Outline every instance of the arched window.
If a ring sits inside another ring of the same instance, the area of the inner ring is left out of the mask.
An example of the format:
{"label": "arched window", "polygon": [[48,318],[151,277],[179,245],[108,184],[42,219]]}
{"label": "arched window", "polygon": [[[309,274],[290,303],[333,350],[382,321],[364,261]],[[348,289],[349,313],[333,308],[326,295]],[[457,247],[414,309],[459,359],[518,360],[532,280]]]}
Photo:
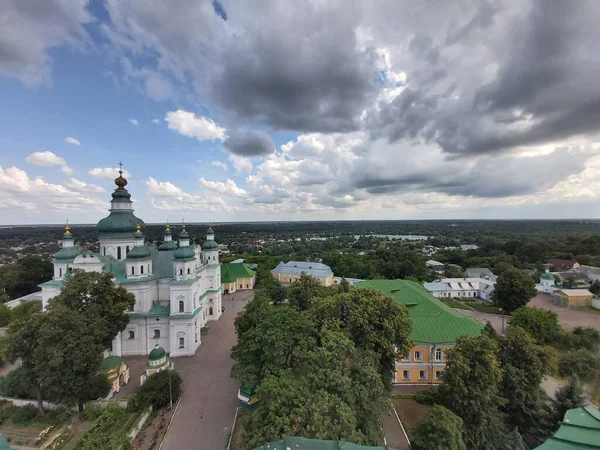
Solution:
{"label": "arched window", "polygon": [[154,334],[153,338],[155,339],[160,338],[161,332],[160,334],[160,329],[156,329],[154,330]]}
{"label": "arched window", "polygon": [[179,340],[179,348],[185,348],[185,339],[182,337],[180,337]]}
{"label": "arched window", "polygon": [[183,274],[183,270],[181,267],[179,270],[179,275],[182,275]]}
{"label": "arched window", "polygon": [[134,275],[135,273],[135,269],[133,265],[131,268],[131,275]]}
{"label": "arched window", "polygon": [[59,268],[59,277],[62,277],[62,268]]}
{"label": "arched window", "polygon": [[106,256],[106,247],[103,247],[103,256]]}
{"label": "arched window", "polygon": [[435,361],[442,361],[443,359],[443,353],[442,349],[438,348],[435,351]]}
{"label": "arched window", "polygon": [[135,332],[133,331],[129,331],[128,334],[128,339],[135,339]]}
{"label": "arched window", "polygon": [[117,259],[120,260],[121,260],[121,247],[117,247]]}
{"label": "arched window", "polygon": [[184,301],[180,300],[182,301],[179,301],[179,312],[182,313],[184,312]]}
{"label": "arched window", "polygon": [[188,266],[187,270],[187,274],[190,274],[191,272],[191,270]]}
{"label": "arched window", "polygon": [[213,306],[209,307],[209,315],[213,315],[213,307],[211,307]]}
{"label": "arched window", "polygon": [[144,274],[144,266],[142,265],[140,266],[141,272],[141,274]]}
{"label": "arched window", "polygon": [[128,245],[126,248],[126,256],[130,250],[130,248]]}

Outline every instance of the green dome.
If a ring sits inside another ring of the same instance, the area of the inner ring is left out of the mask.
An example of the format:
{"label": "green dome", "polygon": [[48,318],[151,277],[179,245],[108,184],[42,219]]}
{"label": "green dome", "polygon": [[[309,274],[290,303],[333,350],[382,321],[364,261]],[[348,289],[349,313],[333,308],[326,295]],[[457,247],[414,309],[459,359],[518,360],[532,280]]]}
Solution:
{"label": "green dome", "polygon": [[108,372],[108,371],[119,367],[126,362],[119,356],[111,355],[106,358],[102,361],[100,369],[104,372]]}
{"label": "green dome", "polygon": [[135,216],[131,210],[127,211],[112,211],[109,216],[99,221],[97,225],[100,238],[133,238],[135,234],[137,225],[145,226],[145,223],[140,219]]}
{"label": "green dome", "polygon": [[175,250],[173,256],[175,260],[186,261],[186,260],[190,260],[195,258],[195,252],[192,246],[184,246],[184,247],[180,247]]}
{"label": "green dome", "polygon": [[56,260],[65,261],[71,261],[81,254],[80,250],[76,247],[66,247],[68,248],[63,248],[53,256]]}
{"label": "green dome", "polygon": [[158,248],[159,251],[165,251],[174,250],[178,247],[177,246],[174,241],[170,241],[168,242],[163,242]]}
{"label": "green dome", "polygon": [[554,276],[552,274],[548,273],[545,273],[540,276],[540,279],[549,280],[554,280]]}
{"label": "green dome", "polygon": [[142,259],[147,258],[151,256],[151,252],[147,247],[143,246],[137,246],[130,250],[127,254],[126,259]]}
{"label": "green dome", "polygon": [[205,250],[211,250],[218,249],[218,244],[216,241],[212,240],[206,240],[202,245],[202,249]]}
{"label": "green dome", "polygon": [[156,361],[161,359],[165,357],[166,355],[166,351],[161,347],[155,347],[150,353],[148,356],[149,361]]}

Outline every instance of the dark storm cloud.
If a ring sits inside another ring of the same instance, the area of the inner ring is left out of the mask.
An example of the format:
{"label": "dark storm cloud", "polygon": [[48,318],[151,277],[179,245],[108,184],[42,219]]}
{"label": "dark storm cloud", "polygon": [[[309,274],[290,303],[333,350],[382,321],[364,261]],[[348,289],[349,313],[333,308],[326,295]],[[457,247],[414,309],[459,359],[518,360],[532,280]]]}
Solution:
{"label": "dark storm cloud", "polygon": [[322,17],[313,17],[299,12],[297,20],[288,20],[283,24],[272,23],[268,26],[255,28],[253,34],[243,39],[235,39],[222,55],[221,69],[212,79],[212,96],[219,106],[239,118],[267,124],[275,128],[302,131],[350,131],[358,128],[360,112],[372,102],[376,93],[371,81],[374,73],[372,50],[358,51],[352,26],[346,26],[334,15],[326,14]]}
{"label": "dark storm cloud", "polygon": [[[454,61],[446,61],[446,69],[437,63],[436,46],[429,37],[418,34],[410,41],[409,49],[421,63],[431,66],[432,71],[442,71],[448,74],[439,78],[442,82],[422,74],[409,72],[408,88],[391,102],[384,105],[367,121],[371,134],[375,138],[383,134],[392,142],[403,138],[416,139],[439,144],[445,152],[458,155],[490,153],[518,146],[537,144],[578,135],[597,133],[600,119],[600,55],[591,50],[600,40],[600,27],[596,26],[600,15],[600,3],[590,1],[573,3],[554,1],[532,1],[529,12],[510,22],[501,51],[497,49],[497,73],[490,82],[456,89],[447,81],[454,79],[460,81],[462,66]],[[468,30],[458,30],[448,37],[451,43],[459,43],[466,47],[469,28],[492,26],[497,9],[485,7],[473,24],[467,26]],[[481,61],[487,65],[492,61]]]}
{"label": "dark storm cloud", "polygon": [[248,157],[263,156],[273,153],[275,150],[274,144],[269,135],[261,131],[255,130],[236,130],[238,131],[229,132],[229,135],[222,145],[232,153],[241,156]]}
{"label": "dark storm cloud", "polygon": [[517,157],[507,156],[495,158],[484,157],[472,165],[466,167],[459,162],[440,164],[427,170],[411,170],[404,172],[375,164],[356,170],[353,175],[350,188],[363,189],[370,194],[385,194],[418,191],[428,192],[433,191],[453,195],[487,198],[499,198],[536,193],[554,187],[558,182],[582,171],[591,154],[574,153],[564,149],[559,149],[547,155],[531,157]]}

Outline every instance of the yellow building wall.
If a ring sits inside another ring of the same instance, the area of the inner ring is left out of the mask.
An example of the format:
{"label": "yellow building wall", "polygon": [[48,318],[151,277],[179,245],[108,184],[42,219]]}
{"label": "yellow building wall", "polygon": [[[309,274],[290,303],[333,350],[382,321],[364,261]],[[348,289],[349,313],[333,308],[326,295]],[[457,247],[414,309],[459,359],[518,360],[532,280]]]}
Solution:
{"label": "yellow building wall", "polygon": [[249,277],[245,278],[238,278],[237,281],[237,289],[240,290],[253,289],[253,279],[252,277]]}
{"label": "yellow building wall", "polygon": [[[273,274],[274,278],[283,283],[292,283],[299,279],[301,275],[289,274],[281,274]],[[333,285],[333,275],[329,277],[314,277],[324,286],[329,286]]]}
{"label": "yellow building wall", "polygon": [[230,283],[222,283],[222,292],[225,293],[232,293],[236,291],[236,283],[234,282]]}
{"label": "yellow building wall", "polygon": [[[399,354],[396,364],[395,383],[400,384],[440,384],[442,381],[440,375],[446,366],[447,350],[453,346],[445,345],[434,346],[426,345],[417,345],[411,349],[409,355],[405,358]],[[442,348],[442,359],[439,361],[435,361],[435,349]],[[421,357],[417,359],[415,352],[421,352]],[[424,378],[422,377],[421,371],[423,371]]]}
{"label": "yellow building wall", "polygon": [[579,308],[583,307],[587,305],[591,305],[591,301],[594,295],[575,296],[571,296],[565,295],[559,292],[557,295],[560,299],[559,304],[565,306]]}

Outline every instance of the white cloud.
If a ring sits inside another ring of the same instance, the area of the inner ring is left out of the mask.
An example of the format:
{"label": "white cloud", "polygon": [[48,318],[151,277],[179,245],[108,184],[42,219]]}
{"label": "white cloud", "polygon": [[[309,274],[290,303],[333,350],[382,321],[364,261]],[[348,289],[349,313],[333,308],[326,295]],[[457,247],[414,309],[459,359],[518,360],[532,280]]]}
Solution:
{"label": "white cloud", "polygon": [[221,161],[218,161],[216,160],[211,162],[211,165],[222,169],[225,171],[228,171],[228,167],[227,164]]}
{"label": "white cloud", "polygon": [[68,175],[72,174],[73,170],[69,167],[64,159],[49,151],[43,152],[36,152],[31,154],[27,156],[25,160],[29,163],[33,165],[50,167],[55,166],[59,166],[62,172]]}
{"label": "white cloud", "polygon": [[40,177],[31,179],[24,170],[14,167],[4,169],[0,166],[0,188],[5,194],[2,200],[3,205],[23,208],[28,210],[49,208],[54,210],[75,211],[81,211],[83,207],[88,211],[103,211],[106,207],[105,202],[96,198],[89,197],[73,189],[67,185],[48,183]]}
{"label": "white cloud", "polygon": [[151,123],[156,124],[160,124],[160,119],[153,119],[152,118]]}
{"label": "white cloud", "polygon": [[61,166],[66,165],[66,161],[52,152],[48,151],[43,152],[36,152],[29,155],[25,159],[28,163],[39,166]]}
{"label": "white cloud", "polygon": [[69,136],[70,137],[65,138],[65,142],[72,145],[79,146],[81,145],[80,141],[74,138]]}
{"label": "white cloud", "polygon": [[250,159],[245,157],[239,156],[234,154],[230,154],[228,158],[237,172],[239,173],[244,172],[249,172],[253,170],[253,165]]}
{"label": "white cloud", "polygon": [[105,189],[97,185],[91,184],[86,183],[80,180],[72,178],[66,184],[67,187],[76,191],[83,192],[105,192]]}
{"label": "white cloud", "polygon": [[189,112],[181,110],[166,112],[165,120],[168,124],[168,128],[174,130],[187,137],[195,138],[201,141],[208,140],[225,140],[225,128],[219,127],[212,119],[201,116],[197,117],[193,112]]}
{"label": "white cloud", "polygon": [[133,126],[138,127],[140,124],[138,120],[131,118],[130,117],[129,121]]}
{"label": "white cloud", "polygon": [[202,185],[207,188],[211,190],[220,194],[235,197],[247,197],[248,193],[244,190],[238,187],[234,181],[230,179],[228,179],[224,182],[209,181],[202,177],[199,180]]}
{"label": "white cloud", "polygon": [[17,199],[11,198],[0,199],[0,209],[16,209],[33,210],[37,209],[35,203],[31,202],[25,202]]}
{"label": "white cloud", "polygon": [[153,207],[160,210],[177,211],[203,211],[216,212],[224,210],[230,212],[235,209],[226,204],[224,200],[219,196],[204,194],[199,195],[186,193],[182,189],[167,181],[161,182],[151,177],[145,182],[148,192],[151,196],[150,201]]}
{"label": "white cloud", "polygon": [[161,101],[167,99],[173,95],[173,86],[167,79],[162,76],[155,73],[147,77],[145,84],[145,88],[147,93],[153,100],[157,101]]}
{"label": "white cloud", "polygon": [[[111,179],[111,180],[117,178],[119,175],[119,168],[114,168],[104,167],[102,168],[94,168],[89,171],[88,174],[96,178]],[[127,178],[131,178],[131,174],[127,171],[123,169],[123,177]]]}

